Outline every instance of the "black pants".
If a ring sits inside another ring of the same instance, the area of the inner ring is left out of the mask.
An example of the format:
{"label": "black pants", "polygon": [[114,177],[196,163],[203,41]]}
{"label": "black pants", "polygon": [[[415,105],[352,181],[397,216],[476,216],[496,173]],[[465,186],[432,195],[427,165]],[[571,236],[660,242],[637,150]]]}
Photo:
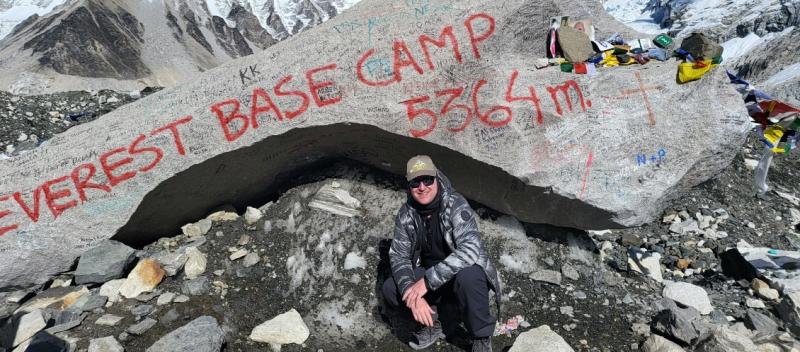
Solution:
{"label": "black pants", "polygon": [[[479,265],[473,265],[459,271],[454,278],[435,291],[429,291],[424,297],[429,305],[441,308],[441,305],[456,303],[459,311],[468,331],[473,338],[482,338],[491,336],[494,332],[495,322],[489,311],[489,287],[485,273]],[[384,298],[390,307],[410,315],[410,311],[402,300],[402,296],[393,278],[389,277],[383,284],[382,289]],[[415,281],[424,276],[425,268],[415,268]],[[441,319],[448,318],[440,314]]]}

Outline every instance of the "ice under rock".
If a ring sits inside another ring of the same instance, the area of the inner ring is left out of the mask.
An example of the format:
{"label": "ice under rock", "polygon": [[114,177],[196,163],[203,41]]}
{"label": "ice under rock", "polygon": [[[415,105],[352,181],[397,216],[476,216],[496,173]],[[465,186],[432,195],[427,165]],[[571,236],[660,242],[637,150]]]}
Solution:
{"label": "ice under rock", "polygon": [[351,252],[347,254],[344,263],[344,270],[349,270],[359,268],[366,268],[367,264],[366,260],[357,253],[355,252]]}
{"label": "ice under rock", "polygon": [[314,196],[308,206],[338,215],[349,217],[353,217],[362,214],[361,206],[361,202],[357,199],[351,196],[346,190],[336,187],[336,184],[322,186],[318,192]]}

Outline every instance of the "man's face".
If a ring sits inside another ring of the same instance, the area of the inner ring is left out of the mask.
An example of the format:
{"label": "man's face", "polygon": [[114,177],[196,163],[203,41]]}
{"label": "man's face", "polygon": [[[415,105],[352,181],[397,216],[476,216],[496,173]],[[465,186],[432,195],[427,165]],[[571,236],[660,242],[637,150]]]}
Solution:
{"label": "man's face", "polygon": [[409,182],[409,188],[412,196],[415,201],[422,205],[426,205],[432,202],[438,191],[438,183],[434,176],[420,176]]}

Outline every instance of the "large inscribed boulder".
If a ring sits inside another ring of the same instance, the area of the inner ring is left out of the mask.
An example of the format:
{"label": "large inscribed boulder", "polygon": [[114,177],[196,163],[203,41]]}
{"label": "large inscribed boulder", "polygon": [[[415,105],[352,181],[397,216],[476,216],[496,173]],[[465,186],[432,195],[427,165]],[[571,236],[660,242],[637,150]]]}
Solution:
{"label": "large inscribed boulder", "polygon": [[534,59],[542,56],[550,16],[594,17],[600,38],[608,31],[636,35],[606,15],[597,3],[581,1],[466,1],[432,0],[425,3],[365,0],[339,16],[303,34],[278,43],[262,53],[225,64],[180,87],[165,90],[59,135],[38,149],[9,160],[0,160],[0,287],[43,281],[48,273],[66,270],[79,254],[108,237],[134,245],[178,232],[181,225],[204,217],[219,205],[232,204],[240,208],[277,190],[281,183],[310,167],[338,158],[349,158],[402,175],[409,156],[428,153],[465,196],[525,221],[590,229],[615,228],[644,224],[659,214],[667,202],[682,191],[717,174],[733,158],[749,128],[749,118],[738,94],[727,82],[723,69],[716,69],[701,80],[683,85],[675,84],[676,61],[602,69],[594,76],[563,73],[556,67],[535,70]]}

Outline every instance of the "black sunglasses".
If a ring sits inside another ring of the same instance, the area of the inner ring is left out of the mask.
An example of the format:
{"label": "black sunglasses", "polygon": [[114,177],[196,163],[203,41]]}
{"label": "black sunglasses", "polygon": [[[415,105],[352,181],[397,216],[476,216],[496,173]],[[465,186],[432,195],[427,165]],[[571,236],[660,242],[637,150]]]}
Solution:
{"label": "black sunglasses", "polygon": [[420,176],[409,181],[409,187],[410,189],[414,189],[419,187],[420,183],[423,183],[425,186],[430,187],[434,183],[435,177],[433,176]]}

